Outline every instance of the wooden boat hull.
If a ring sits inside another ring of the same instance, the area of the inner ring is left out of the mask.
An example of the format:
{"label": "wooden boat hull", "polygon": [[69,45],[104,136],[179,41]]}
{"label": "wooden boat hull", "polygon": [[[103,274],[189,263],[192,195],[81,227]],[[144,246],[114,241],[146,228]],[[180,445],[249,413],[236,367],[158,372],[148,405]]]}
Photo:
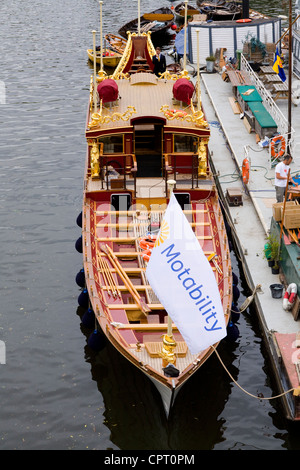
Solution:
{"label": "wooden boat hull", "polygon": [[[104,67],[113,68],[115,68],[118,64],[119,63],[122,56],[120,53],[115,52],[108,49],[106,49],[105,54],[102,58],[103,64]],[[94,57],[93,50],[88,48],[87,52],[89,60],[92,62],[94,61]],[[101,61],[101,56],[100,52],[96,52],[96,63],[100,65]]]}
{"label": "wooden boat hull", "polygon": [[[210,132],[199,103],[197,112],[191,103],[186,112],[180,111],[180,103],[174,102],[174,76],[167,75],[161,79],[153,75],[151,58],[153,47],[148,34],[140,37],[130,35],[122,60],[109,80],[104,79],[97,85],[100,102],[95,103],[92,82],[86,127],[87,150],[85,168],[82,220],[82,248],[86,287],[89,295],[89,304],[93,311],[98,325],[111,343],[130,363],[148,376],[160,392],[167,416],[173,404],[178,391],[212,354],[218,342],[196,354],[192,354],[176,325],[172,326],[172,339],[176,344],[172,346],[171,357],[178,374],[171,378],[164,369],[170,359],[163,351],[162,337],[168,332],[167,313],[154,292],[147,278],[147,257],[141,242],[148,232],[158,233],[169,200],[168,183],[173,178],[177,181],[174,193],[209,262],[219,290],[225,324],[229,323],[232,298],[231,263],[227,235],[214,179],[209,165],[207,148]],[[149,68],[147,72],[135,73],[133,65],[136,56],[144,58]],[[112,104],[107,99],[106,92],[110,85],[117,86],[119,97]],[[184,83],[190,91],[188,80],[184,78]]]}
{"label": "wooden boat hull", "polygon": [[[180,23],[184,22],[185,16],[185,2],[179,3],[181,4],[176,5],[173,11],[174,11],[175,18],[176,22]],[[188,4],[187,7],[187,18],[188,20],[194,16],[195,14],[199,14],[200,10],[195,8],[193,5]]]}
{"label": "wooden boat hull", "polygon": [[207,15],[207,20],[222,21],[228,21],[237,20],[242,18],[242,6],[238,5],[233,2],[211,2],[207,1],[197,0],[197,5],[200,10],[200,12]]}
{"label": "wooden boat hull", "polygon": [[120,36],[112,34],[111,35],[110,33],[105,35],[105,39],[109,45],[110,49],[120,54],[123,54],[127,43],[127,40]]}
{"label": "wooden boat hull", "polygon": [[[151,12],[151,13],[147,15],[156,15],[159,20],[153,21],[145,20],[144,15],[140,17],[140,23],[141,33],[151,31],[152,39],[157,36],[166,33],[173,24],[174,20],[174,15],[171,9],[164,7]],[[127,32],[137,33],[138,29],[138,17],[122,26],[118,31],[119,35],[127,39]]]}

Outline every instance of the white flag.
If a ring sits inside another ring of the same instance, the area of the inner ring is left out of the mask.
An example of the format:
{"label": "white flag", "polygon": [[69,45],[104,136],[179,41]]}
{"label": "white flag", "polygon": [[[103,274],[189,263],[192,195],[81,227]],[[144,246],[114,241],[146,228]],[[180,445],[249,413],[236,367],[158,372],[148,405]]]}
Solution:
{"label": "white flag", "polygon": [[191,353],[196,354],[224,338],[227,334],[222,304],[215,276],[209,263],[189,223],[177,201],[176,197],[172,194],[154,247],[146,270],[146,274],[152,288],[167,312],[180,331]]}

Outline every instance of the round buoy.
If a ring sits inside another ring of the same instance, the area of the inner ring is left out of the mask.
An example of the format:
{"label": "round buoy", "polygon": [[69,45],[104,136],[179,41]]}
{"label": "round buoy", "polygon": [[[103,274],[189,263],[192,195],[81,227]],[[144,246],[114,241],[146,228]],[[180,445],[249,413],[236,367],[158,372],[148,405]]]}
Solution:
{"label": "round buoy", "polygon": [[233,285],[233,299],[235,304],[238,300],[240,296],[240,292],[237,286],[235,285]]}
{"label": "round buoy", "polygon": [[81,211],[76,220],[77,225],[80,227],[82,227],[82,213]]}
{"label": "round buoy", "polygon": [[242,178],[244,183],[247,184],[249,183],[250,171],[250,166],[249,159],[246,157],[245,157],[242,164]]}
{"label": "round buoy", "polygon": [[227,336],[226,338],[230,341],[234,342],[238,339],[239,335],[239,331],[237,326],[230,320],[227,326]]}
{"label": "round buoy", "polygon": [[83,251],[82,236],[80,236],[77,240],[75,244],[75,246],[76,250],[80,253],[84,252]]}
{"label": "round buoy", "polygon": [[82,324],[86,327],[90,329],[93,329],[95,326],[95,317],[94,313],[92,309],[88,308],[84,314],[82,318]]}
{"label": "round buoy", "polygon": [[236,323],[240,318],[240,310],[237,304],[233,302],[231,308],[231,313],[230,317],[233,323]]}
{"label": "round buoy", "polygon": [[87,289],[84,289],[80,294],[78,297],[78,304],[82,307],[88,307],[89,297]]}
{"label": "round buoy", "polygon": [[85,285],[85,275],[83,267],[77,274],[75,280],[78,286],[83,288]]}
{"label": "round buoy", "polygon": [[89,336],[88,341],[88,345],[91,349],[95,351],[99,351],[103,349],[105,345],[105,338],[104,334],[100,332],[97,329]]}
{"label": "round buoy", "polygon": [[238,285],[238,278],[237,276],[233,271],[232,274],[233,285],[236,285],[234,286]]}

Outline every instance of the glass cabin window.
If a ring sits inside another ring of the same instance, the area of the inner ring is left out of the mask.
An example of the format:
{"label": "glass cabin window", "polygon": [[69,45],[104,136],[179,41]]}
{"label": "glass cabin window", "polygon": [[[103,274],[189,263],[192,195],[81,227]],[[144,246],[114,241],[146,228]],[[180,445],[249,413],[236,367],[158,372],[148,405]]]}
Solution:
{"label": "glass cabin window", "polygon": [[196,144],[198,140],[196,137],[187,135],[181,135],[177,134],[179,135],[174,135],[174,152],[195,152],[196,146]]}
{"label": "glass cabin window", "polygon": [[103,137],[99,139],[99,143],[103,143],[103,153],[105,154],[118,153],[123,153],[123,135],[112,135],[114,136],[109,136]]}

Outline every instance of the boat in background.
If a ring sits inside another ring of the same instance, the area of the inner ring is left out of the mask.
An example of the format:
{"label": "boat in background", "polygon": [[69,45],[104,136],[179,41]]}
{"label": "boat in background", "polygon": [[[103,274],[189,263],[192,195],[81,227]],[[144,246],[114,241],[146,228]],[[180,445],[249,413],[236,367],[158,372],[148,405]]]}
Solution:
{"label": "boat in background", "polygon": [[[103,51],[102,56],[103,66],[107,68],[115,68],[118,64],[122,56],[122,54],[112,50],[113,49],[105,48]],[[91,62],[94,62],[94,53],[93,49],[87,49],[87,53],[88,57]],[[99,64],[101,63],[101,51],[97,49],[96,54],[96,63]]]}
{"label": "boat in background", "polygon": [[118,32],[121,36],[127,39],[127,32],[138,33],[138,25],[140,19],[140,33],[145,33],[149,31],[152,33],[152,41],[158,36],[166,33],[171,28],[174,23],[175,18],[173,13],[171,9],[167,7],[162,7],[150,13],[145,13],[139,18],[132,20],[121,27]]}
{"label": "boat in background", "polygon": [[105,40],[109,45],[110,49],[121,54],[123,54],[128,40],[120,36],[110,33],[109,33],[105,35]]}
{"label": "boat in background", "polygon": [[222,21],[227,21],[238,20],[242,18],[242,6],[240,3],[233,1],[228,2],[224,0],[210,1],[197,0],[197,5],[201,13],[207,15],[207,20]]}
{"label": "boat in background", "polygon": [[[139,35],[130,32],[122,59],[110,78],[102,71],[91,77],[86,129],[87,148],[84,181],[82,221],[82,246],[86,291],[89,308],[93,311],[99,329],[119,352],[154,383],[161,396],[168,417],[179,390],[213,353],[220,341],[192,354],[176,324],[170,324],[170,317],[151,286],[147,277],[147,269],[155,240],[160,232],[168,204],[173,192],[202,250],[210,276],[214,279],[221,308],[218,313],[227,327],[230,319],[232,300],[232,275],[229,245],[215,181],[210,167],[208,149],[210,130],[201,105],[199,79],[198,86],[194,87],[186,70],[175,76],[166,71],[160,77],[154,76],[151,57],[155,54],[150,32]],[[196,274],[203,274],[203,265]]]}
{"label": "boat in background", "polygon": [[[181,2],[174,7],[172,6],[171,8],[174,12],[176,22],[180,24],[184,22],[185,18],[185,2]],[[199,14],[200,14],[200,10],[190,4],[187,4],[187,19],[190,20],[194,15]]]}

